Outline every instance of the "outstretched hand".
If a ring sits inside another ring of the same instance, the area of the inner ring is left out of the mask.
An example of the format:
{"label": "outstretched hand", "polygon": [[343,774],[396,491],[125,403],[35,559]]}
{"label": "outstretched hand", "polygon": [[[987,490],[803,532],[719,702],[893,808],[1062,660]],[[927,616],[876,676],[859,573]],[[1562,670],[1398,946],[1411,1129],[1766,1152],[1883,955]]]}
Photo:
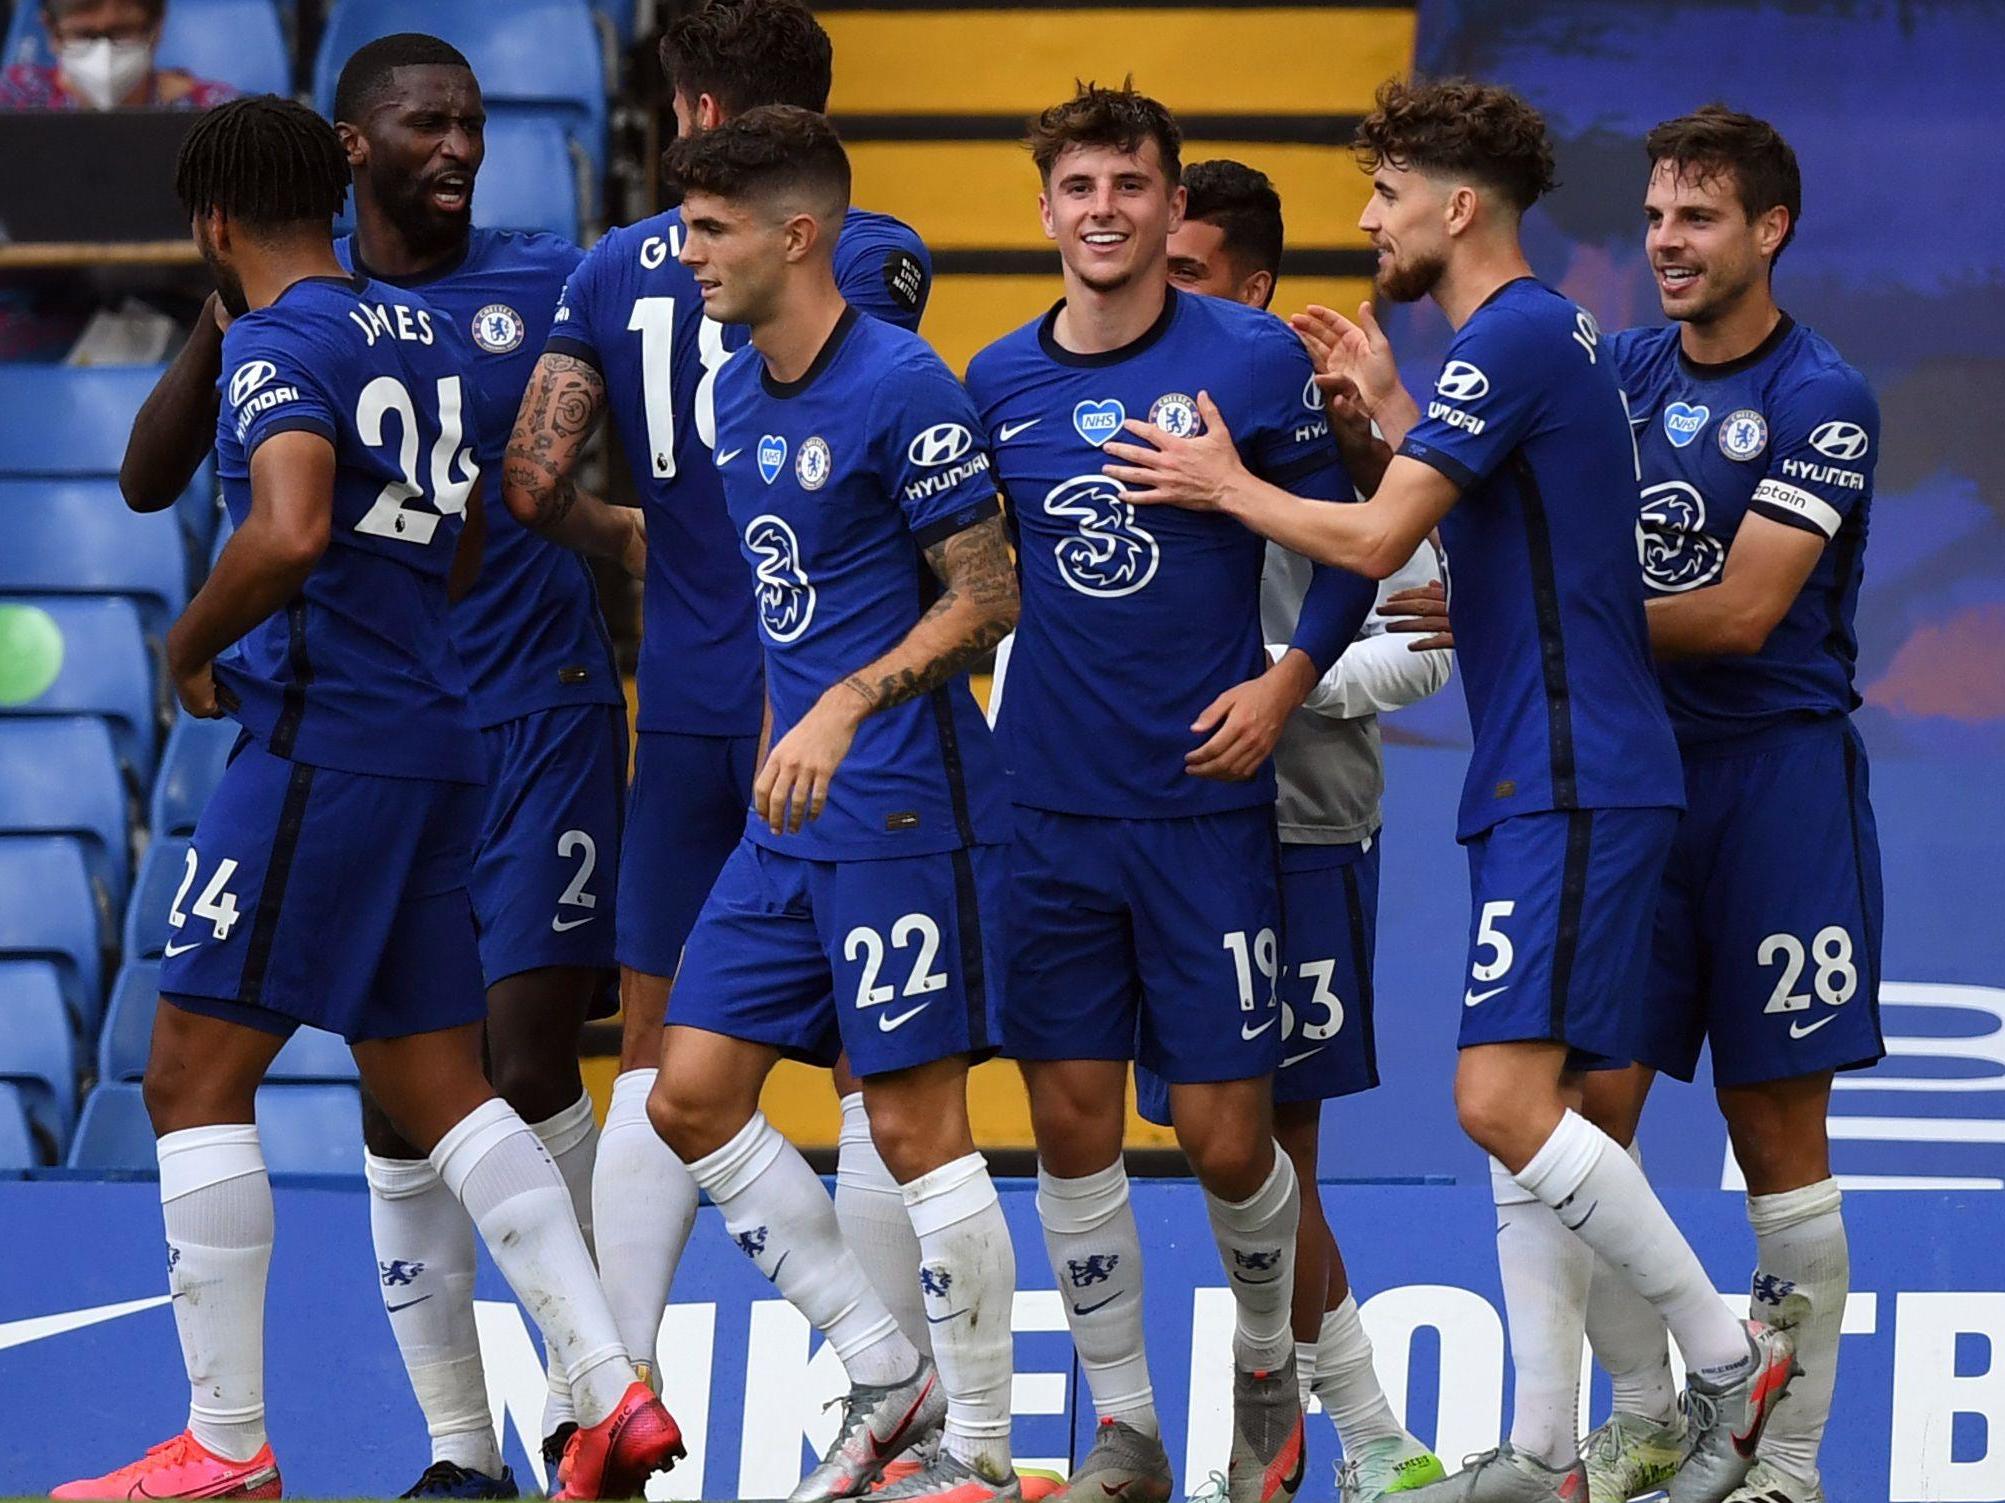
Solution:
{"label": "outstretched hand", "polygon": [[1315,383],[1329,407],[1333,423],[1355,424],[1360,417],[1368,421],[1383,403],[1399,390],[1400,380],[1389,341],[1377,321],[1370,301],[1361,304],[1356,322],[1322,305],[1314,305],[1289,319],[1316,366]]}
{"label": "outstretched hand", "polygon": [[1103,473],[1123,486],[1126,500],[1141,504],[1170,504],[1193,510],[1221,510],[1232,485],[1246,474],[1226,423],[1208,393],[1200,390],[1196,401],[1203,425],[1195,435],[1178,437],[1140,419],[1128,419],[1123,427],[1154,447],[1109,441],[1103,452],[1119,462],[1103,466]]}

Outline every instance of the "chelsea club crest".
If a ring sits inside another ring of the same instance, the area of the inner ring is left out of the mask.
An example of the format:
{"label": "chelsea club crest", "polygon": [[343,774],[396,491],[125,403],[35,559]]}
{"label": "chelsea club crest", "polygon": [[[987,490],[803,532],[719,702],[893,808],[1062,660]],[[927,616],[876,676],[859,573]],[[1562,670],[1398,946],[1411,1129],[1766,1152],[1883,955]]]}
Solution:
{"label": "chelsea club crest", "polygon": [[1198,432],[1201,422],[1196,404],[1190,397],[1181,393],[1169,393],[1158,398],[1151,406],[1148,416],[1149,423],[1173,437],[1189,437]]}
{"label": "chelsea club crest", "polygon": [[503,354],[513,351],[522,344],[526,331],[525,322],[519,313],[508,305],[498,303],[483,306],[472,319],[471,334],[477,345],[488,353]]}
{"label": "chelsea club crest", "polygon": [[1718,444],[1723,454],[1732,460],[1744,461],[1754,459],[1765,450],[1768,439],[1768,427],[1762,414],[1752,409],[1742,409],[1734,412],[1723,420],[1718,431]]}

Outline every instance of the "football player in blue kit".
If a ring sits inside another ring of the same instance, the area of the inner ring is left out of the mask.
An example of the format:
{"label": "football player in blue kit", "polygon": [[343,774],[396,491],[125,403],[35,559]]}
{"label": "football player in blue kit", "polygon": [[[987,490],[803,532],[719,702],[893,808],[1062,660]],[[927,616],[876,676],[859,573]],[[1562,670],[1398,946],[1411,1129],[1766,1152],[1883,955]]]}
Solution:
{"label": "football player in blue kit", "polygon": [[[1670,1488],[1674,1503],[1719,1503],[1745,1479],[1759,1434],[1792,1373],[1788,1333],[1733,1319],[1636,1164],[1605,1133],[1567,1105],[1570,1070],[1586,1056],[1630,1059],[1638,1039],[1649,927],[1684,797],[1675,744],[1650,663],[1641,584],[1633,568],[1633,517],[1609,500],[1634,494],[1636,463],[1618,384],[1592,317],[1532,277],[1519,243],[1519,217],[1551,185],[1553,160],[1541,116],[1509,90],[1464,82],[1416,85],[1386,83],[1357,137],[1374,189],[1360,222],[1379,252],[1378,288],[1400,302],[1432,295],[1456,331],[1424,416],[1401,388],[1387,348],[1353,325],[1332,350],[1396,452],[1370,501],[1338,509],[1303,500],[1244,471],[1216,405],[1199,394],[1207,431],[1190,438],[1138,423],[1140,442],[1110,446],[1110,474],[1142,501],[1221,511],[1301,553],[1384,577],[1438,524],[1454,569],[1450,608],[1475,743],[1457,830],[1471,861],[1472,924],[1455,1098],[1464,1129],[1492,1156],[1500,1255],[1518,1386],[1510,1442],[1409,1497],[1476,1503],[1576,1503],[1586,1485],[1573,1427],[1583,1309],[1596,1253],[1621,1272],[1672,1329],[1691,1367],[1692,1452]],[[1540,1244],[1538,1282],[1515,1280],[1514,1245]]]}
{"label": "football player in blue kit", "polygon": [[[1016,622],[1017,587],[989,465],[966,393],[922,340],[847,305],[834,276],[833,250],[851,186],[848,159],[826,118],[795,106],[765,106],[675,143],[666,160],[682,190],[682,254],[711,318],[748,327],[752,344],[724,364],[715,383],[717,465],[759,620],[773,745],[759,772],[745,829],[690,931],[671,1000],[649,1115],[753,1262],[830,1341],[852,1383],[829,1451],[790,1496],[799,1503],[863,1493],[891,1460],[940,1432],[937,1453],[874,1497],[980,1503],[1021,1498],[1010,1455],[1014,1257],[999,1201],[968,1124],[965,1081],[970,1060],[992,1052],[1007,807],[998,760],[965,674]],[[871,1129],[912,1221],[934,1357],[929,1361],[903,1334],[846,1246],[829,1196],[801,1156],[758,1111],[764,1079],[783,1055],[829,1066],[844,1052],[862,1081]]]}
{"label": "football player in blue kit", "polygon": [[1130,90],[1086,87],[1033,122],[1030,145],[1043,185],[1043,223],[1062,256],[1065,298],[1047,314],[978,353],[968,375],[1018,532],[1024,608],[996,724],[1017,812],[1011,851],[1011,935],[1003,1040],[1025,1077],[1039,1153],[1039,1214],[1099,1419],[1094,1446],[1066,1484],[1066,1499],[1167,1499],[1172,1488],[1143,1347],[1140,1250],[1122,1157],[1124,1080],[1132,1058],[1167,1080],[1175,1129],[1202,1186],[1236,1305],[1232,1503],[1291,1497],[1302,1476],[1302,1425],[1289,1316],[1300,1193],[1290,1159],[1274,1143],[1272,1077],[1283,1056],[1277,984],[1281,914],[1271,752],[1288,718],[1363,624],[1373,587],[1345,570],[1317,570],[1287,652],[1270,665],[1259,623],[1262,541],[1228,519],[1164,512],[1141,522],[1098,467],[1129,412],[1183,433],[1198,426],[1197,391],[1217,391],[1259,472],[1333,501],[1352,498],[1301,343],[1277,318],[1233,302],[1177,291],[1167,280],[1168,239],[1182,217],[1178,126],[1162,105]]}
{"label": "football player in blue kit", "polygon": [[566,1372],[580,1423],[565,1456],[566,1496],[630,1496],[683,1449],[674,1424],[626,1359],[560,1173],[540,1139],[484,1079],[479,1051],[486,1006],[471,887],[487,760],[455,646],[448,587],[463,591],[479,563],[478,469],[478,407],[465,388],[474,353],[454,322],[413,294],[350,271],[335,256],[329,227],[347,192],[350,166],[335,130],[303,107],[268,95],[227,104],[197,121],[180,150],[175,184],[232,323],[221,348],[217,464],[235,533],[166,642],[167,667],[190,714],[235,717],[244,731],[199,821],[173,909],[145,1090],[158,1142],[171,1291],[192,1391],[189,1429],[122,1470],[63,1489],[70,1497],[280,1497],[282,1487],[263,1424],[262,1317],[274,1214],[253,1111],[256,1087],[287,1037],[305,1023],[349,1040],[364,1084],[465,1210]]}
{"label": "football player in blue kit", "polygon": [[[1607,343],[1635,425],[1643,480],[1643,570],[1652,647],[1683,760],[1687,806],[1659,901],[1639,1069],[1591,1076],[1585,1109],[1621,1141],[1631,1141],[1654,1070],[1688,1081],[1708,1040],[1717,1095],[1745,1181],[1757,1246],[1753,1307],[1766,1320],[1791,1322],[1803,1373],[1762,1438],[1759,1459],[1737,1499],[1770,1503],[1823,1503],[1816,1458],[1831,1403],[1850,1270],[1840,1193],[1830,1169],[1826,1122],[1834,1071],[1868,1066],[1885,1053],[1878,1022],[1882,882],[1865,751],[1849,715],[1857,707],[1855,618],[1880,434],[1877,402],[1862,376],[1823,339],[1776,306],[1771,275],[1800,218],[1801,179],[1794,152],[1767,122],[1713,106],[1658,126],[1647,138],[1646,248],[1668,325],[1618,333]],[[1587,1330],[1616,1384],[1615,1416],[1587,1444],[1595,1503],[1641,1495],[1670,1474],[1684,1443],[1661,1322],[1614,1278],[1597,1269]]]}
{"label": "football player in blue kit", "polygon": [[[1305,1407],[1314,1393],[1337,1430],[1344,1458],[1339,1484],[1340,1503],[1372,1503],[1443,1477],[1442,1463],[1404,1428],[1385,1397],[1343,1260],[1315,1187],[1323,1102],[1377,1086],[1373,977],[1382,837],[1380,799],[1384,778],[1376,715],[1421,700],[1447,683],[1453,659],[1391,632],[1379,608],[1394,593],[1424,588],[1442,577],[1431,539],[1383,583],[1364,629],[1289,721],[1274,752],[1281,847],[1283,1058],[1275,1077],[1275,1133],[1303,1187],[1292,1309],[1298,1387]],[[1183,222],[1168,240],[1168,275],[1175,286],[1267,309],[1274,295],[1285,240],[1281,200],[1266,175],[1235,160],[1193,163],[1182,174],[1187,197]],[[1311,568],[1307,561],[1270,542],[1261,573],[1261,616],[1270,657],[1281,658],[1297,623]],[[1371,457],[1369,423],[1346,401],[1329,415],[1359,490],[1374,488],[1386,456]],[[1170,1124],[1167,1084],[1145,1067],[1137,1067],[1139,1113],[1159,1125]]]}
{"label": "football player in blue kit", "polygon": [[[705,317],[698,289],[678,257],[685,234],[678,209],[606,234],[573,275],[523,404],[507,467],[505,499],[514,515],[559,540],[602,551],[618,547],[633,514],[588,494],[572,478],[594,426],[609,413],[650,530],[637,687],[639,735],[620,883],[650,898],[619,910],[624,1043],[595,1178],[597,1254],[624,1340],[649,1371],[670,1285],[696,1214],[697,1188],[650,1127],[644,1105],[655,1078],[666,1000],[691,923],[745,826],[764,703],[754,611],[713,463],[715,370],[745,335]],[[671,23],[660,48],[680,130],[692,134],[760,104],[825,109],[833,66],[829,37],[799,0],[711,0]],[[899,1190],[872,1147],[854,1081],[845,1081],[837,1211],[873,1283],[916,1341],[928,1331],[915,1283],[917,1255]],[[915,330],[931,283],[929,261],[916,235],[898,220],[852,208],[834,250],[837,281],[851,307]]]}
{"label": "football player in blue kit", "polygon": [[[488,748],[488,793],[471,886],[489,1000],[488,1062],[496,1087],[539,1135],[563,1174],[589,1243],[595,1112],[578,1073],[577,1032],[589,1009],[612,1002],[614,880],[618,865],[626,749],[624,702],[591,576],[580,558],[525,531],[499,507],[488,507],[483,568],[451,621],[475,721]],[[484,150],[479,84],[459,51],[427,34],[398,34],[366,43],[343,66],[333,107],[353,173],[356,231],[335,245],[342,264],[384,283],[413,289],[472,340],[464,390],[482,443],[474,458],[489,477],[500,475],[502,447],[577,249],[556,236],[473,229],[470,209]],[[375,1251],[386,1309],[431,1437],[432,1459],[415,1495],[514,1496],[498,1450],[473,1316],[473,1230],[427,1162],[365,1094],[364,1125]],[[553,1367],[544,1461],[553,1468],[573,1425],[562,1373]],[[146,421],[153,436],[197,419],[161,400]],[[187,476],[159,464],[158,492],[175,495]],[[213,374],[207,388],[176,384],[193,404],[215,402]],[[642,538],[636,526],[619,541],[638,563]]]}

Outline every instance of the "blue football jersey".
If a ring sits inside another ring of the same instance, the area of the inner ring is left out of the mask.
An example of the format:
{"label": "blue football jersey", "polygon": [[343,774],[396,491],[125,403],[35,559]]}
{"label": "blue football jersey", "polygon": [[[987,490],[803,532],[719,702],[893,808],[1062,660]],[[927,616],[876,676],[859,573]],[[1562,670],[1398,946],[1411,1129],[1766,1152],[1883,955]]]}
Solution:
{"label": "blue football jersey", "polygon": [[[1233,302],[1169,289],[1161,317],[1126,348],[1086,356],[1063,349],[1053,332],[1060,305],[975,355],[967,383],[988,436],[1017,535],[1023,606],[996,725],[1014,803],[1055,812],[1134,819],[1182,817],[1272,803],[1277,791],[1270,762],[1252,781],[1229,783],[1189,775],[1184,757],[1205,740],[1189,727],[1220,693],[1267,667],[1258,609],[1265,542],[1230,518],[1160,506],[1139,511],[1102,472],[1106,442],[1123,438],[1124,418],[1145,418],[1174,435],[1197,431],[1199,391],[1215,401],[1249,469],[1296,494],[1333,501],[1353,499],[1301,343],[1280,319]],[[1311,654],[1325,668],[1355,634],[1374,596],[1372,585],[1340,570],[1320,570],[1311,593],[1333,584],[1351,595],[1354,609]]]}
{"label": "blue football jersey", "polygon": [[623,702],[611,649],[589,568],[580,556],[523,528],[502,504],[499,490],[504,450],[566,279],[581,258],[578,249],[559,236],[475,228],[463,258],[415,278],[384,278],[357,262],[353,236],[338,240],[335,251],[342,264],[387,284],[416,290],[437,315],[454,323],[470,338],[474,353],[466,372],[469,399],[480,438],[475,457],[487,478],[483,564],[474,587],[454,606],[452,627],[468,677],[474,723],[485,728],[545,709],[575,704]]}
{"label": "blue football jersey", "polygon": [[454,644],[446,584],[481,443],[465,374],[474,361],[471,344],[453,323],[411,293],[359,278],[310,277],[291,285],[273,304],[235,319],[223,339],[217,443],[218,472],[233,525],[241,526],[251,510],[250,461],[259,445],[276,434],[303,429],[326,437],[337,454],[329,545],[296,598],[217,658],[217,682],[240,702],[234,716],[276,756],[344,771],[483,782],[486,762],[468,707],[466,676]]}
{"label": "blue football jersey", "polygon": [[[799,381],[777,383],[753,349],[725,363],[716,380],[717,466],[748,571],[739,565],[740,587],[756,604],[776,743],[832,687],[899,644],[939,593],[923,550],[999,512],[992,474],[967,394],[921,338],[851,308]],[[783,853],[822,861],[937,853],[1006,838],[1008,817],[999,764],[985,720],[963,675],[931,693],[866,718],[837,773],[823,814],[797,834],[776,836],[754,813],[747,827],[752,839]]]}
{"label": "blue football jersey", "polygon": [[1623,331],[1608,340],[1611,361],[1627,395],[1643,481],[1640,543],[1645,587],[1659,594],[1680,593],[1718,581],[1742,518],[1750,512],[1815,534],[1828,544],[1791,606],[1760,651],[1751,655],[1662,661],[1658,673],[1679,741],[1697,743],[1737,735],[1791,718],[1848,713],[1861,703],[1854,686],[1857,651],[1855,623],[1879,442],[1879,411],[1869,384],[1821,336],[1785,317],[1757,349],[1734,361],[1704,366],[1683,356],[1677,326]]}
{"label": "blue football jersey", "polygon": [[[683,241],[680,213],[673,210],[603,236],[572,274],[544,348],[593,363],[605,380],[607,408],[646,511],[650,545],[643,599],[643,634],[637,674],[638,730],[714,735],[757,735],[763,715],[759,645],[737,545],[711,458],[715,429],[712,383],[718,368],[744,340],[744,330],[707,321],[695,281],[677,259]],[[930,288],[930,263],[917,236],[896,219],[851,209],[834,251],[838,282],[851,306],[915,329]]]}
{"label": "blue football jersey", "polygon": [[1611,807],[1683,807],[1680,765],[1648,649],[1642,587],[1634,566],[1636,460],[1614,367],[1591,315],[1532,277],[1500,287],[1455,334],[1421,420],[1399,450],[1439,470],[1461,487],[1461,497],[1440,525],[1451,569],[1450,612],[1473,734],[1473,751],[1457,832],[1466,841],[1505,817],[1540,811]]}

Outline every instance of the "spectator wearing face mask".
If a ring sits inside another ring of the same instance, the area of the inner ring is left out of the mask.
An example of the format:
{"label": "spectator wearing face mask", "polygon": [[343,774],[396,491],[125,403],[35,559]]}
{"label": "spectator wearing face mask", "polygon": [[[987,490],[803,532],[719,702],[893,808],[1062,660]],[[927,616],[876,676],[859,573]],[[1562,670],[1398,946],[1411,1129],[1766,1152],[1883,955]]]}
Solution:
{"label": "spectator wearing face mask", "polygon": [[196,78],[184,71],[156,69],[155,54],[165,16],[166,0],[41,0],[41,18],[56,61],[52,64],[22,62],[0,70],[0,109],[208,108],[237,96],[237,90],[224,83]]}

